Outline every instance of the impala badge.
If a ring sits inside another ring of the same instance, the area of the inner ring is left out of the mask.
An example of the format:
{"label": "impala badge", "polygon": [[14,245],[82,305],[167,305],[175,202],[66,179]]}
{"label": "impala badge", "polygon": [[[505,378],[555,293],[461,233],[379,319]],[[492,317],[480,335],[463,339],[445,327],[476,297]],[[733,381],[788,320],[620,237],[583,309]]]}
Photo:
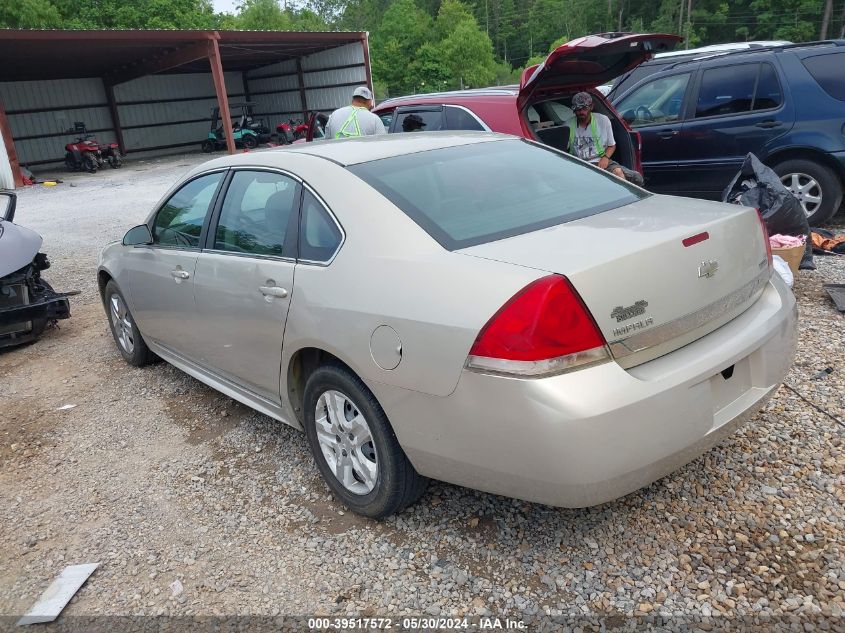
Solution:
{"label": "impala badge", "polygon": [[616,306],[611,313],[611,318],[615,318],[617,322],[623,321],[645,313],[645,310],[648,305],[648,302],[644,300],[638,300],[631,306],[626,307],[620,306]]}
{"label": "impala badge", "polygon": [[708,260],[710,261],[701,262],[698,268],[698,278],[709,278],[714,276],[718,270],[719,266],[717,261],[713,260]]}

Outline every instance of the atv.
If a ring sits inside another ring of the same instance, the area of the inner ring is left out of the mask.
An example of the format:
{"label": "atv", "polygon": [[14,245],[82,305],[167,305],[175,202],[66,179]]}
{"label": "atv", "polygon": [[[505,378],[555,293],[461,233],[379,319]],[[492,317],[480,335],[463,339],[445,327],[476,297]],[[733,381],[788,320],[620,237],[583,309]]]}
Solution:
{"label": "atv", "polygon": [[93,173],[106,164],[115,169],[122,165],[122,161],[118,143],[113,142],[105,144],[99,143],[92,135],[87,133],[85,122],[75,122],[74,127],[66,132],[78,134],[77,138],[71,143],[66,144],[65,166],[71,171],[83,170]]}
{"label": "atv", "polygon": [[49,325],[70,317],[70,307],[67,297],[75,295],[78,291],[63,293],[55,292],[52,287],[40,274],[51,266],[47,256],[39,251],[43,241],[40,235],[13,222],[16,208],[16,193],[0,190],[0,348],[20,345],[37,339]]}

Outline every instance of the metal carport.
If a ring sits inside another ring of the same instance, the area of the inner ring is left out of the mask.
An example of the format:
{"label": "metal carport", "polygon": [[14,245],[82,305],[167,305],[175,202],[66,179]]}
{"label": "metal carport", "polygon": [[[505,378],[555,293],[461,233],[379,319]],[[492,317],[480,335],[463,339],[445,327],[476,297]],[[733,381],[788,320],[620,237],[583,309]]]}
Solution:
{"label": "metal carport", "polygon": [[36,166],[63,162],[64,145],[75,137],[69,130],[75,121],[84,121],[100,141],[116,141],[124,154],[138,153],[152,155],[171,152],[181,147],[198,146],[208,127],[210,108],[219,104],[230,153],[234,147],[228,97],[257,102],[256,116],[263,116],[272,127],[273,118],[300,114],[304,120],[310,110],[327,112],[347,103],[353,86],[367,85],[372,89],[367,32],[163,31],[144,30],[120,31],[0,30],[0,127],[16,180],[20,185],[20,164]]}

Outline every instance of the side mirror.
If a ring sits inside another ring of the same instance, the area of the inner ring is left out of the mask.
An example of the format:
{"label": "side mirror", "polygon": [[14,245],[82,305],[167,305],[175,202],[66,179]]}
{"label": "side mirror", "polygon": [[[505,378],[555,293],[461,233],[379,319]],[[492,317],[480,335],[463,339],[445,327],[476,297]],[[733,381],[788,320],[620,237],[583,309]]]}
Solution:
{"label": "side mirror", "polygon": [[9,191],[0,191],[0,219],[12,222],[14,218],[16,207],[16,193]]}
{"label": "side mirror", "polygon": [[153,241],[152,235],[148,226],[143,224],[131,228],[124,236],[122,241],[123,245],[128,246],[151,244]]}

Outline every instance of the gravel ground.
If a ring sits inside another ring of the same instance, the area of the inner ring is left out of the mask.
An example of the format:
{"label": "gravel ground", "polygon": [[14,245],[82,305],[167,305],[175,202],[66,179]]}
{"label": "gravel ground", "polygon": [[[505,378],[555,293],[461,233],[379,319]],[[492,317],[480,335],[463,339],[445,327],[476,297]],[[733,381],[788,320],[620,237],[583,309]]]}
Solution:
{"label": "gravel ground", "polygon": [[[221,395],[164,363],[137,370],[125,365],[113,345],[96,291],[95,258],[101,246],[141,220],[178,175],[203,159],[199,155],[128,163],[122,170],[65,177],[59,187],[33,187],[19,193],[18,222],[42,232],[53,266],[46,275],[57,289],[81,289],[72,301],[73,317],[32,345],[0,355],[0,614],[22,614],[66,564],[102,563],[62,615],[331,615],[492,615],[517,619],[542,629],[552,616],[595,616],[622,627],[630,616],[666,616],[677,629],[700,617],[705,630],[724,630],[744,615],[774,616],[767,626],[787,626],[786,615],[801,616],[796,630],[845,628],[845,441],[845,428],[818,408],[845,419],[845,322],[821,289],[823,282],[845,282],[845,258],[817,257],[818,270],[799,273],[796,289],[801,311],[799,351],[787,385],[744,430],[678,472],[628,497],[593,509],[564,511],[434,482],[418,505],[380,524],[349,514],[329,495],[312,462],[304,436]],[[813,378],[827,366],[833,373]]]}

